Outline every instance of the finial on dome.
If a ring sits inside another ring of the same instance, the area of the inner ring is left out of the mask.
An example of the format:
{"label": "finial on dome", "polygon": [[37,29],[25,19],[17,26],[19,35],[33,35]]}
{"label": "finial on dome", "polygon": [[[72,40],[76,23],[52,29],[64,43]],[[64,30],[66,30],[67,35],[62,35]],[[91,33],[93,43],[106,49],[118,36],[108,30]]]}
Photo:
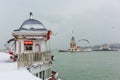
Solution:
{"label": "finial on dome", "polygon": [[33,15],[31,11],[29,14],[30,15],[30,19],[32,19]]}

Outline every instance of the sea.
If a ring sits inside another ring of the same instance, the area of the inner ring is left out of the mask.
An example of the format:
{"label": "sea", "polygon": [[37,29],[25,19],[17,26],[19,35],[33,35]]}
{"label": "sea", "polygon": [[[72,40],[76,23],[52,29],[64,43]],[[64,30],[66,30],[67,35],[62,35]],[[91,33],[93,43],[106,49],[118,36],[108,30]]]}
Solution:
{"label": "sea", "polygon": [[55,61],[53,61],[52,65],[53,63],[52,69],[58,72],[59,73],[59,77],[63,79],[61,80],[120,80],[120,51],[99,51],[83,52],[58,52],[58,50],[54,50],[53,52],[52,50],[52,53],[55,57]]}

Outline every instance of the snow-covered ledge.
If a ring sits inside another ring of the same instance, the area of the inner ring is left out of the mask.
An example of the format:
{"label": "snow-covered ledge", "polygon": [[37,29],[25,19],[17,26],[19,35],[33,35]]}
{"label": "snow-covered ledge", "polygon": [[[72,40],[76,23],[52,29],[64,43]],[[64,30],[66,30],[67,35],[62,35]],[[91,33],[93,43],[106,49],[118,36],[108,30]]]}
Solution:
{"label": "snow-covered ledge", "polygon": [[11,62],[9,59],[9,55],[7,53],[1,52],[0,53],[0,65],[1,63],[0,68],[0,79],[5,80],[43,80],[39,78],[30,73],[28,70],[24,69],[21,70],[21,69],[18,70],[16,66],[18,64],[15,62]]}

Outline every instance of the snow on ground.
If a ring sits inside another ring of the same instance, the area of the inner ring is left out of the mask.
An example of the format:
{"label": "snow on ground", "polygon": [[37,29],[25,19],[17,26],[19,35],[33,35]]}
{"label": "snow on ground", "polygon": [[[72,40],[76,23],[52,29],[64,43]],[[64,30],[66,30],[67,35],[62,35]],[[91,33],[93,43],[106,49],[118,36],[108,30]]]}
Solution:
{"label": "snow on ground", "polygon": [[26,70],[24,69],[19,69],[21,70],[17,69],[17,63],[15,62],[10,61],[9,54],[2,52],[0,52],[0,79],[5,80],[41,80],[41,79],[36,77]]}

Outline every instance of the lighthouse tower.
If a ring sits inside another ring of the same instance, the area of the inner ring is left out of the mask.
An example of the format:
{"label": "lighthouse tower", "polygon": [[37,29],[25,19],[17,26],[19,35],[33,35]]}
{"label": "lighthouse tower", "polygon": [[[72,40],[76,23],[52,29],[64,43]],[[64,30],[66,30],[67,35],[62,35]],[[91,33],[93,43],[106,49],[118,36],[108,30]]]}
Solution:
{"label": "lighthouse tower", "polygon": [[71,51],[75,51],[76,48],[76,44],[75,37],[72,37],[70,43],[70,49]]}
{"label": "lighthouse tower", "polygon": [[21,25],[19,29],[13,31],[12,35],[14,36],[15,40],[15,53],[17,56],[17,65],[18,69],[22,67],[24,67],[28,69],[31,73],[39,77],[43,80],[45,80],[49,75],[50,77],[51,63],[51,56],[50,51],[47,51],[47,42],[50,38],[50,31],[47,29],[45,27],[41,22],[37,20],[32,18],[32,13],[30,13],[29,19],[25,20],[22,25]]}

